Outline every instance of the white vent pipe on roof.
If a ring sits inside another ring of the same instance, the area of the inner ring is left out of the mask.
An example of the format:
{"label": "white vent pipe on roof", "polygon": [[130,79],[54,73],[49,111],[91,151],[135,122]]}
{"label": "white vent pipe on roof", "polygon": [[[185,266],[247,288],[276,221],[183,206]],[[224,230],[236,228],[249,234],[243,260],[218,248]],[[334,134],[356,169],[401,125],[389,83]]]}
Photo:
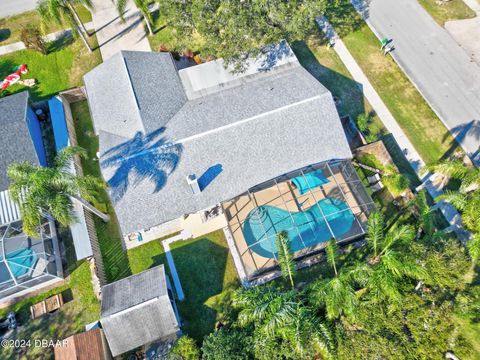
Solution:
{"label": "white vent pipe on roof", "polygon": [[191,189],[193,194],[199,194],[201,191],[198,181],[198,180],[195,174],[191,174],[186,177],[188,185],[189,185]]}

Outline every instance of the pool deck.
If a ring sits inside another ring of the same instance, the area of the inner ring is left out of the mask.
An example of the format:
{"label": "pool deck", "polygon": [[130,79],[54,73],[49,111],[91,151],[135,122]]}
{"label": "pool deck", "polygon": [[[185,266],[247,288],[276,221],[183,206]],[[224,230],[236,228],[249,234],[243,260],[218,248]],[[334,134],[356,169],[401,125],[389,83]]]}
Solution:
{"label": "pool deck", "polygon": [[[330,182],[301,195],[290,180],[281,182],[274,186],[258,191],[245,194],[223,204],[224,209],[236,248],[239,254],[247,276],[251,276],[259,270],[269,268],[276,265],[275,259],[264,257],[249,249],[243,233],[243,225],[249,213],[258,206],[266,205],[275,207],[295,213],[309,208],[326,198],[337,198],[347,203],[355,216],[355,220],[351,229],[338,240],[343,240],[363,234],[368,216],[360,208],[356,198],[342,173],[338,172],[328,178]],[[296,257],[320,250],[325,246],[327,242],[320,242],[316,246],[303,249],[295,253]]]}

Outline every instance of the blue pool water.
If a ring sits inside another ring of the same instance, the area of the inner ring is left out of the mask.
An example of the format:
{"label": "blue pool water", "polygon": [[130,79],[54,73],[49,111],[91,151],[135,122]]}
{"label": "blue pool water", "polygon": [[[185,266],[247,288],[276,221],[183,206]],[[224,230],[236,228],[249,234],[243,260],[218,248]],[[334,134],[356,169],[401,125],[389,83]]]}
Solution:
{"label": "blue pool water", "polygon": [[292,181],[299,191],[300,195],[304,194],[312,189],[319,187],[329,182],[330,182],[323,174],[322,170],[317,170],[310,172],[298,177],[293,178]]}
{"label": "blue pool water", "polygon": [[10,253],[6,253],[6,258],[10,269],[14,276],[18,277],[30,271],[30,268],[34,267],[34,265],[38,258],[34,250],[26,248],[24,249],[20,249]]}
{"label": "blue pool water", "polygon": [[[331,198],[325,198],[317,203],[317,204],[302,212],[293,212],[289,215],[288,211],[275,207],[266,205],[260,206],[254,209],[248,214],[244,224],[244,237],[251,250],[263,257],[272,258],[277,254],[276,241],[276,234],[286,229],[291,243],[291,248],[294,252],[329,240],[332,238],[331,234],[319,208],[320,207],[325,215],[332,230],[336,237],[340,237],[349,231],[353,224],[354,216],[348,205],[344,202],[340,200]],[[338,213],[337,212],[342,210],[346,210]],[[300,240],[299,232],[301,236]]]}

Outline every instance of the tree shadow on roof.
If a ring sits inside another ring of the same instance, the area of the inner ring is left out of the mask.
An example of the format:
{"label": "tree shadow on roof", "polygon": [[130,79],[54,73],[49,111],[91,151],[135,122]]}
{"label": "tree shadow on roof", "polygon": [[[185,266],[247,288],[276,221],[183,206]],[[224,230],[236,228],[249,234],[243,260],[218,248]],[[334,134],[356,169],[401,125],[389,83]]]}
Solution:
{"label": "tree shadow on roof", "polygon": [[265,72],[270,70],[280,61],[287,57],[292,56],[292,51],[288,43],[284,40],[280,42],[281,43],[268,45],[263,48],[261,53],[259,56],[261,60],[261,63],[258,69],[261,72]]}
{"label": "tree shadow on roof", "polygon": [[145,135],[138,131],[132,139],[131,139],[106,151],[102,157],[101,166],[109,168],[114,167],[116,169],[113,175],[107,182],[111,190],[112,201],[115,202],[121,199],[125,194],[130,186],[135,186],[145,180],[152,181],[155,185],[154,192],[158,192],[165,186],[168,176],[175,170],[180,159],[183,148],[182,144],[176,144],[169,142],[166,138],[161,136],[165,129],[164,127]]}

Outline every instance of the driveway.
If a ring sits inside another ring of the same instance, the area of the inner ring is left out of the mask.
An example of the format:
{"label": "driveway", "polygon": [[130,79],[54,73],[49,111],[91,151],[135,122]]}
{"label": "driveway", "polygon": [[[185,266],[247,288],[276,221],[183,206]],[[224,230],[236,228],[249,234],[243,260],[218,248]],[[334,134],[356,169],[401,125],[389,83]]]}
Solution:
{"label": "driveway", "polygon": [[124,15],[125,23],[121,20],[112,1],[108,0],[92,0],[93,7],[92,16],[92,20],[103,60],[106,60],[121,50],[144,51],[151,51],[140,13],[131,0],[128,1],[126,11]]}
{"label": "driveway", "polygon": [[418,4],[417,0],[370,0],[363,15],[380,39],[386,37],[392,38],[395,48],[393,55],[396,61],[400,65],[447,127],[470,156],[478,155],[480,143],[480,68],[445,30],[435,22],[425,10]]}
{"label": "driveway", "polygon": [[0,0],[0,18],[2,18],[18,14],[27,11],[35,9],[38,0]]}

